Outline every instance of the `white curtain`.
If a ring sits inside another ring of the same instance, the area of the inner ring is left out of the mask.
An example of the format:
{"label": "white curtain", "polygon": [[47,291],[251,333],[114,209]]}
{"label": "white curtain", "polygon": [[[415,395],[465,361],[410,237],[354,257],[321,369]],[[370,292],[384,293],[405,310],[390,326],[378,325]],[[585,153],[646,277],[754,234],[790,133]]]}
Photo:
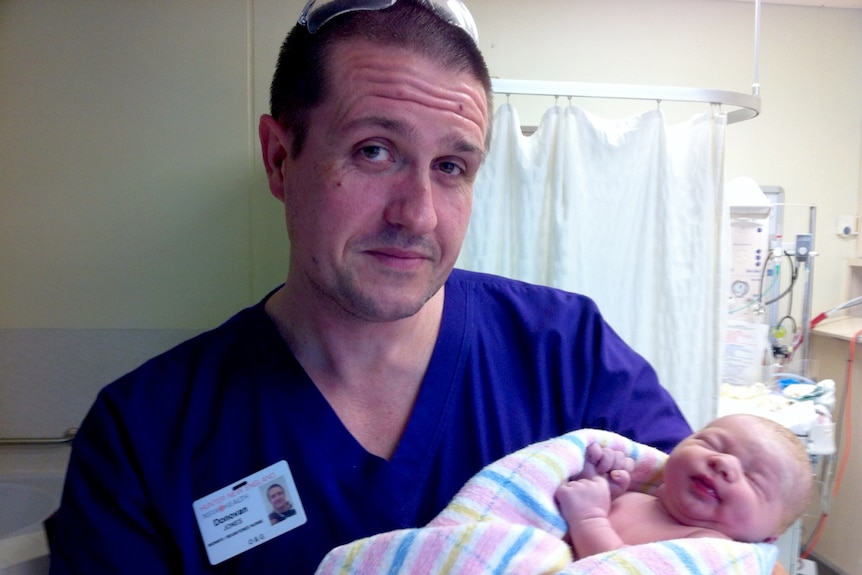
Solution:
{"label": "white curtain", "polygon": [[517,111],[507,103],[496,112],[490,152],[475,185],[473,216],[458,267],[488,272],[583,293],[596,301],[610,325],[655,367],[664,386],[670,391],[693,427],[698,428],[715,416],[723,346],[724,312],[722,262],[728,256],[722,248],[728,224],[721,191],[726,115],[710,113],[701,114],[681,124],[669,126],[658,108],[631,118],[604,120],[575,107],[554,107],[547,111],[534,135],[522,136]]}

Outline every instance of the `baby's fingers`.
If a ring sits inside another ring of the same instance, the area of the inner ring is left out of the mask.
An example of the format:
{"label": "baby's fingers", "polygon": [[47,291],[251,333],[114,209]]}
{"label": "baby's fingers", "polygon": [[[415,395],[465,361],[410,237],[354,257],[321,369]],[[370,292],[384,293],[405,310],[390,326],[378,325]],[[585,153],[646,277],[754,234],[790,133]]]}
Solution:
{"label": "baby's fingers", "polygon": [[603,447],[598,444],[594,443],[588,446],[586,452],[586,459],[593,464],[594,470],[596,474],[603,475],[618,469],[630,472],[634,469],[634,461],[622,452],[608,447]]}
{"label": "baby's fingers", "polygon": [[615,498],[619,495],[627,491],[631,483],[631,475],[629,471],[624,469],[617,469],[611,471],[608,475],[609,481],[608,481],[611,497]]}

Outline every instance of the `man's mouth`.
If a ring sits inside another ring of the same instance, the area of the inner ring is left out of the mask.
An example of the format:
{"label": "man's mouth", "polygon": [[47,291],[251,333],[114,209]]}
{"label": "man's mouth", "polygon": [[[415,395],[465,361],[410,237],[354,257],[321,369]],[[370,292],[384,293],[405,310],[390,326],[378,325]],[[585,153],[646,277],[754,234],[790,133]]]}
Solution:
{"label": "man's mouth", "polygon": [[426,254],[416,251],[405,250],[396,248],[381,248],[370,252],[384,257],[409,260],[410,259],[427,259],[428,257]]}

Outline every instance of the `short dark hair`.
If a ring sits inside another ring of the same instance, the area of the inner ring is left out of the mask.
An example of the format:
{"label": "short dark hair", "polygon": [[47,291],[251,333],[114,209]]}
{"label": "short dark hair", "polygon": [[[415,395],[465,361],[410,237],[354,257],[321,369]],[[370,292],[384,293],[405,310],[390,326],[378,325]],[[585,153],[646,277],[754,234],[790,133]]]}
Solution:
{"label": "short dark hair", "polygon": [[270,491],[274,489],[274,488],[278,488],[284,491],[284,489],[281,485],[277,483],[274,483],[268,487],[266,492],[268,497],[270,492]]}
{"label": "short dark hair", "polygon": [[443,20],[418,0],[400,0],[391,7],[380,10],[358,10],[335,17],[312,34],[302,25],[295,25],[282,45],[270,89],[270,113],[278,122],[292,133],[293,141],[291,153],[294,158],[300,154],[307,134],[309,113],[327,97],[327,82],[328,60],[335,44],[348,40],[363,39],[384,45],[407,48],[441,63],[454,73],[469,72],[483,85],[489,105],[489,129],[490,133],[491,79],[484,58],[472,38],[463,30]]}

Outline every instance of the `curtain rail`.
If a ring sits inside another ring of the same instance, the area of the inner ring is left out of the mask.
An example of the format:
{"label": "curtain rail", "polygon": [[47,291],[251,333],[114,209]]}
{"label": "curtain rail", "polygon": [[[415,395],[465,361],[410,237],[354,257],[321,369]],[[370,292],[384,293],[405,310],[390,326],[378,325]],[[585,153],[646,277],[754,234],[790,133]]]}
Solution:
{"label": "curtain rail", "polygon": [[71,442],[77,432],[77,428],[70,428],[65,432],[63,436],[57,437],[17,437],[4,438],[0,437],[0,446],[44,445],[54,445],[63,444]]}
{"label": "curtain rail", "polygon": [[586,83],[555,81],[500,79],[495,77],[492,81],[492,89],[494,93],[510,95],[537,95],[542,96],[645,100],[662,102],[666,101],[677,102],[698,102],[733,106],[737,108],[727,114],[727,124],[753,119],[760,113],[761,101],[760,96],[722,90],[668,86]]}
{"label": "curtain rail", "polygon": [[737,108],[727,114],[727,123],[730,124],[751,119],[759,115],[761,107],[759,75],[759,64],[761,13],[761,0],[754,0],[754,75],[751,95],[730,91],[696,88],[665,86],[613,84],[499,79],[492,79],[492,89],[494,93],[513,95],[543,95],[561,97],[574,97],[646,100],[650,101],[697,102],[733,106]]}

